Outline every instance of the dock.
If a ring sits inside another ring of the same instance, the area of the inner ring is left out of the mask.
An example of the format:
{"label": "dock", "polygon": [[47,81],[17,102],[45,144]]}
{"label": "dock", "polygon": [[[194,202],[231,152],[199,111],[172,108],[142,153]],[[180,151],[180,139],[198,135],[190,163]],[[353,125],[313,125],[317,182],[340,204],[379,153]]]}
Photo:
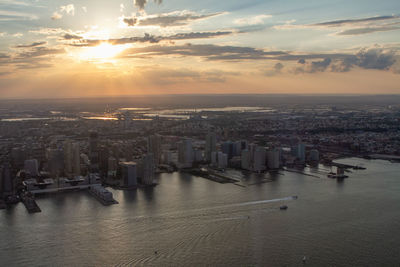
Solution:
{"label": "dock", "polygon": [[226,176],[221,173],[214,171],[203,169],[184,169],[186,170],[181,170],[183,171],[193,175],[197,176],[214,181],[222,184],[229,183],[234,183],[241,182],[241,180],[236,178]]}
{"label": "dock", "polygon": [[118,204],[118,200],[117,202],[113,197],[113,194],[109,191],[100,185],[94,185],[96,186],[91,186],[89,190],[89,193],[95,197],[99,202],[105,206],[116,204]]}
{"label": "dock", "polygon": [[21,199],[22,201],[29,213],[34,213],[41,212],[41,210],[37,203],[36,202],[32,194],[28,193],[22,193],[21,195]]}
{"label": "dock", "polygon": [[331,162],[330,165],[335,166],[340,168],[349,169],[359,170],[363,170],[367,169],[365,167],[353,165],[340,163],[335,162]]}

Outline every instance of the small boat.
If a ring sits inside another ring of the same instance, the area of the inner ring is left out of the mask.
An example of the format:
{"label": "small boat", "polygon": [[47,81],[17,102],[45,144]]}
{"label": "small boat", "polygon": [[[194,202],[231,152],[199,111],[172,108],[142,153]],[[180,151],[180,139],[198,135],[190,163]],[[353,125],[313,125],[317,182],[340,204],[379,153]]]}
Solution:
{"label": "small boat", "polygon": [[281,207],[280,205],[280,210],[284,210],[288,209],[288,206],[286,205],[282,205]]}

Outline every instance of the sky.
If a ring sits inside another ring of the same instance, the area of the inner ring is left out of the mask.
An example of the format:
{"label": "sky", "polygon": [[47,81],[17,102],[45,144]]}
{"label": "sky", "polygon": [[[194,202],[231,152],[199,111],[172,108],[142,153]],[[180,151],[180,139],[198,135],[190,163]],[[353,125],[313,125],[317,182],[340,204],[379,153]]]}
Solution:
{"label": "sky", "polygon": [[311,94],[400,94],[400,2],[396,0],[306,0],[232,0],[228,1],[152,0],[78,0],[0,0],[0,98],[47,98],[109,96],[153,94]]}

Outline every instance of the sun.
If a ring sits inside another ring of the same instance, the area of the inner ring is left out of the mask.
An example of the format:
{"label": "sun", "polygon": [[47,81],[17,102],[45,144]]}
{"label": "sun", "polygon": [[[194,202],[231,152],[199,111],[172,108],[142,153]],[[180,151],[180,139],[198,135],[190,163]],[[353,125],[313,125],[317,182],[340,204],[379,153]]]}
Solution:
{"label": "sun", "polygon": [[109,43],[105,42],[96,46],[83,48],[83,50],[79,52],[78,57],[79,58],[83,60],[98,60],[109,59],[113,58],[127,48],[125,45],[113,45]]}

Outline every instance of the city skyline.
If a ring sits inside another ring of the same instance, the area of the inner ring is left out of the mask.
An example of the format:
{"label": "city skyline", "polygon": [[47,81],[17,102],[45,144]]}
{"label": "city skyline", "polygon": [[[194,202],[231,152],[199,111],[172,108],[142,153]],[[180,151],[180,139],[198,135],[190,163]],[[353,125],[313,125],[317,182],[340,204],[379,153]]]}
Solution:
{"label": "city skyline", "polygon": [[343,1],[286,1],[285,6],[275,1],[233,1],[217,3],[209,1],[122,1],[114,2],[22,0],[18,1],[2,0],[0,6],[0,98],[47,98],[108,96],[154,94],[253,94],[398,94],[400,77],[399,49],[400,9],[397,1],[354,1],[350,3]]}

